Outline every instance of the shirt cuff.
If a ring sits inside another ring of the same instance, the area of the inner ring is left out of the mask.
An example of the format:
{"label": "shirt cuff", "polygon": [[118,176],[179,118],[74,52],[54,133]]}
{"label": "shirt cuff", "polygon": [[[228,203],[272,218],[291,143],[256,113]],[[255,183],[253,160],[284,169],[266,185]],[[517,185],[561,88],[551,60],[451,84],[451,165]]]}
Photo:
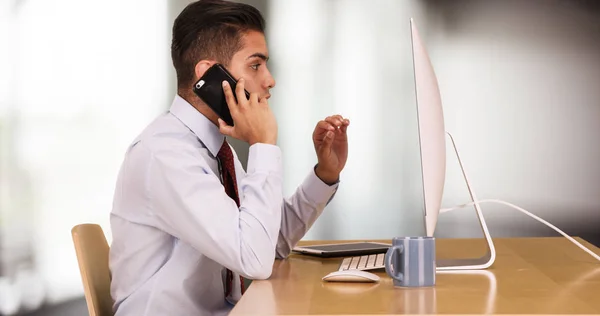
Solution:
{"label": "shirt cuff", "polygon": [[315,205],[328,203],[334,194],[337,190],[339,185],[339,180],[335,184],[329,185],[327,184],[317,177],[314,168],[307,176],[302,184],[302,190],[309,201],[313,202]]}
{"label": "shirt cuff", "polygon": [[281,150],[278,146],[269,144],[260,143],[256,143],[249,147],[247,173],[264,172],[276,172],[280,174],[282,173],[282,154]]}

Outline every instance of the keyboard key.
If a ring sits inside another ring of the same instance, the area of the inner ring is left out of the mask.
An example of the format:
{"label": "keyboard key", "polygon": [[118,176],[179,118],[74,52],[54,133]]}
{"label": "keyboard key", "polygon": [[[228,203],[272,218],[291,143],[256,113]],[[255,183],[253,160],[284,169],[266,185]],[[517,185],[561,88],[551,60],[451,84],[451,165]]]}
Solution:
{"label": "keyboard key", "polygon": [[357,269],[357,268],[359,261],[360,258],[358,257],[352,257],[352,260],[349,266],[349,269]]}
{"label": "keyboard key", "polygon": [[358,269],[362,269],[365,268],[367,261],[367,256],[361,256],[359,262],[358,266],[357,267]]}
{"label": "keyboard key", "polygon": [[378,267],[384,267],[384,260],[385,254],[377,254],[376,263],[374,264]]}
{"label": "keyboard key", "polygon": [[339,271],[348,270],[352,259],[351,257],[347,257],[349,258],[344,258],[340,267]]}
{"label": "keyboard key", "polygon": [[377,257],[374,255],[369,255],[368,260],[366,266],[368,268],[370,268],[375,267],[376,259]]}

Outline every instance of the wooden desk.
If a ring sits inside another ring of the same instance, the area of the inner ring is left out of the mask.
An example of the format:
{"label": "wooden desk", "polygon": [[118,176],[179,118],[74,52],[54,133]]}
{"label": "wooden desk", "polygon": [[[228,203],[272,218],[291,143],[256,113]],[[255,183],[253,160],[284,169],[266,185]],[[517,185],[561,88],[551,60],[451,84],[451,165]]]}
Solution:
{"label": "wooden desk", "polygon": [[[394,287],[391,279],[382,271],[375,271],[383,279],[378,283],[337,283],[320,281],[323,276],[338,269],[342,258],[322,259],[295,254],[284,260],[277,260],[270,280],[254,281],[232,312],[231,316],[240,315],[369,315],[426,314],[600,314],[600,263],[565,238],[551,238],[520,238],[494,239],[497,252],[496,262],[490,269],[478,272],[451,274],[438,272],[435,287],[412,289]],[[437,258],[474,257],[483,253],[483,240],[473,239],[438,239],[436,243]],[[600,255],[599,249],[581,239],[577,240]],[[328,241],[315,242],[302,242],[302,244],[328,243]]]}

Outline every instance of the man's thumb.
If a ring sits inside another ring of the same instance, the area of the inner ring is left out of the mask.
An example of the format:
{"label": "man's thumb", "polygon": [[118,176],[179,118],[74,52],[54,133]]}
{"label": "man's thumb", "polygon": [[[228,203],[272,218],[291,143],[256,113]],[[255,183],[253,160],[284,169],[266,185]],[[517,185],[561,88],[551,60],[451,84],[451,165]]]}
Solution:
{"label": "man's thumb", "polygon": [[334,137],[334,133],[332,131],[328,131],[325,135],[324,140],[323,138],[323,143],[320,149],[322,153],[323,152],[327,152],[331,150],[331,148],[333,141]]}
{"label": "man's thumb", "polygon": [[225,135],[228,136],[232,136],[234,127],[227,125],[227,123],[222,120],[223,119],[218,118],[219,128],[220,132]]}

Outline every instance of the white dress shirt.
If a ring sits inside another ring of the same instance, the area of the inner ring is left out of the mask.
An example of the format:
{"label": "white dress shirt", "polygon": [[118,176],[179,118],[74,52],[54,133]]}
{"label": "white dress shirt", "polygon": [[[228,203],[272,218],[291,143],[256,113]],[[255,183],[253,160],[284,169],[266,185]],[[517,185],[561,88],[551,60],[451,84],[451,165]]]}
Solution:
{"label": "white dress shirt", "polygon": [[[282,160],[280,147],[260,143],[250,146],[246,172],[235,154],[235,169],[241,207],[227,195],[221,183],[216,156],[225,138],[217,127],[182,98],[176,95],[169,111],[152,122],[132,143],[127,151],[118,176],[110,220],[113,239],[110,250],[111,289],[116,316],[183,315],[225,315],[232,307],[225,298],[225,267],[249,279],[265,279],[270,276],[275,258],[286,258],[293,247],[306,233],[337,190],[338,184],[329,186],[321,181],[312,170],[291,197],[284,199],[282,191]],[[240,297],[233,297],[234,304]]]}

